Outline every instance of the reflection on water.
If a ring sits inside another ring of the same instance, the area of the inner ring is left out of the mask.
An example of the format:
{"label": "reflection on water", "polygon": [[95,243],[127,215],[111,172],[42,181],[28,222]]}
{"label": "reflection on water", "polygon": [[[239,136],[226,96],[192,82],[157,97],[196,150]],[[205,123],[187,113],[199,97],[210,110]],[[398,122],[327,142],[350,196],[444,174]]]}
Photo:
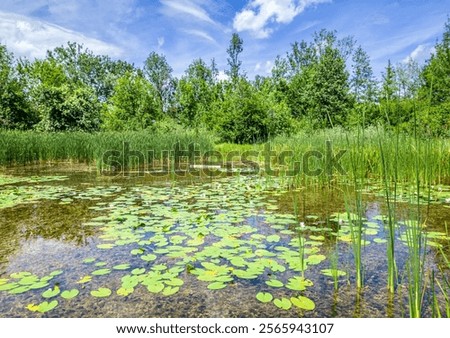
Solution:
{"label": "reflection on water", "polygon": [[[74,173],[49,170],[42,174],[67,176],[64,181],[19,183],[0,186],[0,194],[11,194],[21,187],[64,187],[60,190],[47,190],[47,194],[32,190],[26,204],[20,203],[0,209],[0,279],[10,280],[13,272],[27,271],[41,278],[56,270],[62,270],[63,274],[53,278],[49,286],[63,290],[80,289],[79,296],[68,301],[58,296],[58,307],[44,314],[26,310],[27,304],[39,304],[44,300],[41,295],[45,288],[15,294],[0,290],[0,317],[299,317],[408,317],[408,295],[406,277],[407,246],[398,239],[396,249],[400,283],[394,296],[386,291],[387,272],[386,247],[372,240],[386,237],[382,222],[373,218],[387,213],[382,200],[372,194],[365,197],[365,215],[373,228],[365,238],[371,243],[363,247],[363,258],[365,286],[361,293],[355,292],[353,253],[350,243],[341,240],[336,249],[334,232],[346,225],[330,221],[335,213],[344,213],[348,195],[343,188],[325,189],[313,187],[296,191],[284,191],[273,178],[268,189],[264,179],[239,177],[203,181],[186,179],[181,182],[143,178],[113,178],[97,177],[96,173],[78,172]],[[147,274],[157,265],[176,269],[176,278],[184,281],[179,291],[171,296],[150,292],[142,285],[137,285],[131,293],[125,296],[116,293],[123,285],[123,276],[132,275],[135,268],[145,268]],[[267,286],[266,281],[279,278],[286,286],[288,279],[301,276],[301,269],[290,269],[296,262],[279,260],[285,250],[298,253],[298,219],[309,229],[303,233],[308,242],[306,258],[323,254],[327,260],[309,263],[304,275],[315,284],[301,292]],[[269,292],[276,298],[302,295],[314,300],[316,307],[313,312],[293,308],[288,311],[279,309],[272,303],[265,304],[256,300],[255,295],[260,291]],[[213,290],[193,272],[204,270],[203,261],[212,262],[218,266],[227,266],[226,277],[233,276],[223,289]],[[450,209],[438,204],[425,209],[428,231],[445,232],[445,222],[450,220]],[[244,269],[230,263],[235,256],[244,257],[258,272],[255,278],[236,278],[236,270]],[[347,274],[339,279],[339,289],[335,292],[332,278],[322,275],[321,270],[331,268],[330,256],[338,254],[338,268]],[[430,246],[427,250],[427,273],[440,267],[448,274],[438,249]],[[93,298],[89,292],[105,286],[114,292],[109,298]],[[428,289],[424,297],[424,316],[431,316],[431,295]],[[411,208],[404,204],[400,209],[401,218],[407,218]],[[125,263],[131,266],[126,272],[111,268]],[[96,276],[92,273],[102,268],[111,270],[108,274]],[[288,270],[280,272],[272,265],[274,260]],[[143,261],[144,254],[156,253],[154,260]],[[93,277],[91,282],[78,284],[85,275]],[[87,258],[96,259],[93,263],[82,263]],[[448,242],[443,241],[443,249],[448,251]],[[265,240],[271,235],[279,235],[271,241]],[[267,264],[260,271],[257,264]],[[192,251],[182,252],[188,246]]]}

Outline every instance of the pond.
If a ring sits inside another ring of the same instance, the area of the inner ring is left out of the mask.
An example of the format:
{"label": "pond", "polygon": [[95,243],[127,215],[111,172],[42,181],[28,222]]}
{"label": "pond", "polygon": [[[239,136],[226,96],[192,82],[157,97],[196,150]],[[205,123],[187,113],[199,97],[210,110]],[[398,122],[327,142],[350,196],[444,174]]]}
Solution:
{"label": "pond", "polygon": [[[292,188],[287,179],[247,175],[232,175],[213,178],[198,178],[111,177],[84,170],[76,171],[51,168],[47,170],[11,170],[0,175],[0,317],[340,317],[408,317],[408,260],[407,221],[414,207],[404,201],[398,204],[400,220],[395,235],[395,248],[398,280],[393,295],[387,290],[386,221],[387,213],[383,196],[376,184],[366,189],[363,194],[362,259],[364,286],[360,291],[355,286],[354,252],[352,246],[351,188],[345,186]],[[423,278],[422,316],[433,316],[435,302],[439,303],[444,314],[449,269],[444,257],[450,252],[446,224],[450,221],[449,186],[436,187],[436,198],[422,207],[426,217]]]}

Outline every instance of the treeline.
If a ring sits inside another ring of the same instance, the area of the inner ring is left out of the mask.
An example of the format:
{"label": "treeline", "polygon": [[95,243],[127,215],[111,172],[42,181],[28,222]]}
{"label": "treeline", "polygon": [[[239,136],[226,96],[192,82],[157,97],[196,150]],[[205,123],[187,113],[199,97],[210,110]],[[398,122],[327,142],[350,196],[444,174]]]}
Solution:
{"label": "treeline", "polygon": [[445,25],[444,33],[426,64],[421,67],[413,60],[395,65],[389,62],[379,82],[372,71],[369,55],[350,37],[339,39],[334,31],[323,30],[314,34],[311,42],[302,41],[293,43],[289,52],[276,58],[270,77],[258,76],[251,81],[242,70],[240,57],[244,47],[243,41],[238,34],[233,34],[227,51],[228,59],[227,79],[219,79],[219,71],[214,60],[208,63],[201,59],[194,60],[181,78],[174,77],[172,69],[163,55],[152,52],[141,69],[126,62],[95,54],[75,42],[48,51],[45,58],[32,61],[25,59],[15,59],[6,46],[0,45],[0,129],[51,131],[110,131],[139,130],[177,125],[210,130],[226,142],[249,143],[266,140],[276,135],[292,133],[304,129],[382,125],[386,128],[397,128],[402,131],[412,131],[434,136],[450,136],[450,18]]}

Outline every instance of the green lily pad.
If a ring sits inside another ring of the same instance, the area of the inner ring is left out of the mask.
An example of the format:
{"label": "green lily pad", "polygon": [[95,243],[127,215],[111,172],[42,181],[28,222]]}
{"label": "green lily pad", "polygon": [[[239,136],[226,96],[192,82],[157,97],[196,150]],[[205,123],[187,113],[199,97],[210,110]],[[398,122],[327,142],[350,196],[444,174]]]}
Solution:
{"label": "green lily pad", "polygon": [[30,289],[31,289],[35,290],[44,288],[48,286],[49,284],[48,282],[44,281],[40,281],[34,284],[30,285]]}
{"label": "green lily pad", "polygon": [[28,276],[23,278],[17,283],[24,286],[26,285],[30,285],[34,284],[39,281],[39,278],[36,276]]}
{"label": "green lily pad", "polygon": [[306,258],[307,264],[313,265],[317,265],[326,260],[326,256],[322,255],[311,255]]}
{"label": "green lily pad", "polygon": [[280,241],[280,236],[278,235],[271,235],[266,238],[267,242],[272,243],[276,243]]}
{"label": "green lily pad", "polygon": [[315,303],[310,299],[306,297],[302,296],[297,296],[299,297],[291,297],[290,301],[291,301],[293,305],[299,308],[304,310],[311,311],[315,309]]}
{"label": "green lily pad", "polygon": [[268,286],[279,288],[284,286],[284,285],[281,281],[273,279],[265,282]]}
{"label": "green lily pad", "polygon": [[94,272],[93,270],[92,275],[97,276],[107,275],[107,274],[111,273],[111,269],[100,269],[95,271]]}
{"label": "green lily pad", "polygon": [[387,240],[385,239],[380,238],[377,238],[373,239],[373,243],[374,242],[378,244],[383,244],[387,243]]}
{"label": "green lily pad", "polygon": [[12,278],[17,279],[21,279],[25,277],[27,277],[33,275],[29,272],[16,272],[18,273],[13,273],[9,276]]}
{"label": "green lily pad", "polygon": [[225,288],[228,285],[221,282],[215,282],[210,284],[207,287],[208,289],[213,290],[217,290]]}
{"label": "green lily pad", "polygon": [[285,310],[289,310],[292,306],[292,304],[290,300],[286,298],[282,298],[280,299],[276,299],[273,301],[275,306],[276,306],[281,309]]}
{"label": "green lily pad", "polygon": [[52,300],[54,301],[48,302],[46,301],[39,304],[37,308],[37,311],[41,313],[45,313],[48,312],[52,310],[58,306],[58,301],[56,300]]}
{"label": "green lily pad", "polygon": [[106,266],[108,264],[105,262],[99,262],[95,264],[95,266],[100,267]]}
{"label": "green lily pad", "polygon": [[59,287],[57,286],[56,285],[53,289],[49,289],[45,291],[42,293],[42,297],[47,298],[51,298],[56,296],[59,295],[60,291]]}
{"label": "green lily pad", "polygon": [[134,275],[141,275],[145,273],[146,269],[144,268],[138,268],[134,269],[130,272]]}
{"label": "green lily pad", "polygon": [[21,294],[29,291],[30,290],[30,286],[20,286],[18,287],[13,289],[8,292],[11,294]]}
{"label": "green lily pad", "polygon": [[127,270],[131,267],[130,264],[119,264],[121,265],[117,265],[113,267],[113,270]]}
{"label": "green lily pad", "polygon": [[307,287],[313,286],[313,282],[309,280],[302,277],[293,277],[288,280],[288,284],[286,286],[288,289],[296,291],[304,291],[306,288]]}
{"label": "green lily pad", "polygon": [[120,296],[124,296],[125,297],[133,293],[134,292],[134,288],[126,288],[122,287],[117,290],[117,294]]}
{"label": "green lily pad", "polygon": [[81,278],[80,279],[80,280],[75,283],[79,284],[84,284],[90,282],[92,280],[92,276],[85,276]]}
{"label": "green lily pad", "polygon": [[79,295],[79,290],[77,289],[74,289],[70,290],[66,290],[61,293],[61,297],[67,300],[69,300],[74,298]]}
{"label": "green lily pad", "polygon": [[184,282],[182,279],[176,278],[172,278],[172,279],[165,282],[165,284],[172,286],[181,286],[185,283]]}
{"label": "green lily pad", "polygon": [[166,287],[165,287],[162,293],[165,296],[170,296],[178,292],[179,291],[179,287],[176,287],[168,286]]}
{"label": "green lily pad", "polygon": [[157,256],[153,254],[148,254],[146,255],[142,255],[140,258],[143,260],[148,262],[153,261],[157,259]]}
{"label": "green lily pad", "polygon": [[94,297],[100,298],[104,298],[109,297],[112,293],[112,291],[110,289],[106,288],[99,288],[98,290],[94,290],[89,293]]}
{"label": "green lily pad", "polygon": [[151,284],[147,286],[148,291],[152,293],[157,293],[161,292],[165,288],[164,284],[160,282],[156,282],[156,283]]}
{"label": "green lily pad", "polygon": [[95,262],[96,259],[94,258],[87,258],[83,260],[83,263],[88,264]]}
{"label": "green lily pad", "polygon": [[264,292],[259,292],[256,296],[257,300],[258,300],[263,303],[268,303],[272,301],[273,299],[273,298],[272,294]]}
{"label": "green lily pad", "polygon": [[19,287],[19,284],[15,283],[10,283],[6,284],[0,285],[0,291],[8,291],[13,289]]}

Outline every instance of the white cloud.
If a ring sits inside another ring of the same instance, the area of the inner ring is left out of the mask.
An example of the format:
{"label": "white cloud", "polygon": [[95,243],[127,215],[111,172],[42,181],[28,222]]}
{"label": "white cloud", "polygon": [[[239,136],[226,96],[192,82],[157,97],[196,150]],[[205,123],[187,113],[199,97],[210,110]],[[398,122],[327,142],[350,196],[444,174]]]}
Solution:
{"label": "white cloud", "polygon": [[194,29],[188,29],[183,31],[189,34],[196,36],[213,43],[217,43],[216,40],[207,33],[203,31]]}
{"label": "white cloud", "polygon": [[0,42],[6,45],[8,49],[17,56],[25,56],[29,58],[41,58],[45,56],[47,51],[61,45],[65,45],[69,41],[74,41],[82,44],[97,54],[106,54],[116,58],[123,54],[123,50],[117,46],[104,42],[100,40],[88,37],[80,33],[55,25],[23,16],[4,12],[0,12]]}
{"label": "white cloud", "polygon": [[218,81],[227,81],[231,78],[225,73],[226,72],[222,70],[220,71],[219,72],[217,78]]}
{"label": "white cloud", "polygon": [[164,13],[171,16],[180,15],[187,15],[201,21],[212,24],[216,24],[211,18],[206,10],[205,10],[194,1],[190,0],[160,0],[160,1],[164,7],[163,10]]}
{"label": "white cloud", "polygon": [[158,37],[157,41],[158,45],[158,48],[162,48],[165,42],[165,38],[163,37]]}
{"label": "white cloud", "polygon": [[249,31],[257,38],[266,38],[270,36],[274,29],[266,26],[274,23],[281,24],[289,24],[298,15],[302,13],[306,8],[317,4],[331,2],[331,0],[251,0],[247,6],[241,12],[237,13],[234,19],[233,26],[238,32]]}
{"label": "white cloud", "polygon": [[419,63],[424,61],[431,56],[432,53],[434,52],[435,48],[433,45],[429,44],[420,44],[404,59],[401,61],[406,64],[409,60],[413,60],[419,62]]}

